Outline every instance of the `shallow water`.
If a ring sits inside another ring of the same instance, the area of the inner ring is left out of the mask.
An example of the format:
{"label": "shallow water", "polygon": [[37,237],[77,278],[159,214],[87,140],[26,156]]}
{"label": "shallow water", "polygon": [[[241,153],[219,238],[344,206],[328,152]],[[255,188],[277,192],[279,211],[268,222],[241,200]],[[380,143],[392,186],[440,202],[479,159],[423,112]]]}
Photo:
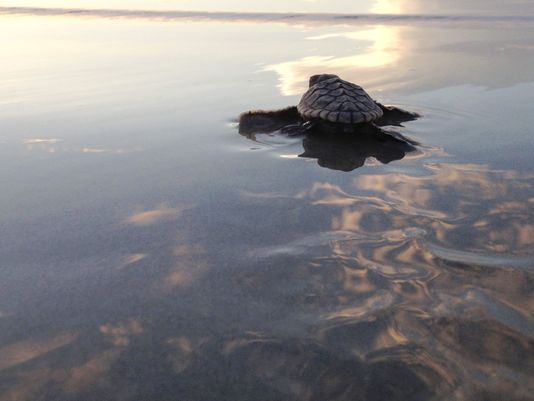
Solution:
{"label": "shallow water", "polygon": [[[534,186],[534,126],[534,31],[527,17],[511,6],[509,14],[523,18],[473,19],[352,20],[343,25],[329,17],[272,23],[269,16],[199,19],[193,16],[166,18],[142,15],[49,15],[35,10],[19,15],[5,8],[0,20],[0,200],[0,400],[534,400]],[[344,143],[274,134],[239,135],[236,120],[239,113],[250,109],[283,107],[296,104],[311,74],[329,71],[362,85],[378,100],[418,112],[423,118],[390,128],[420,144],[415,151],[383,155],[375,143]]]}

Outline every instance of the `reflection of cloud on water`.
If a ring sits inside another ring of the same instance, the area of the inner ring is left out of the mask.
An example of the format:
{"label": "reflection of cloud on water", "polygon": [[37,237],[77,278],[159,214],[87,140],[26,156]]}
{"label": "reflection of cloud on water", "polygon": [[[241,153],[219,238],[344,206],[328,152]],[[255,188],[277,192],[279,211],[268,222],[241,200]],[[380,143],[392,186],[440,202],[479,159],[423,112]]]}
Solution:
{"label": "reflection of cloud on water", "polygon": [[125,220],[127,223],[139,226],[148,226],[156,224],[167,221],[172,221],[178,219],[182,214],[186,210],[190,209],[193,206],[187,205],[172,207],[165,202],[154,209],[138,212],[130,216]]}
{"label": "reflection of cloud on water", "polygon": [[161,284],[161,289],[168,291],[175,289],[188,287],[195,283],[201,277],[209,271],[209,265],[205,259],[206,251],[202,245],[198,244],[190,244],[183,240],[173,249],[173,254],[176,258],[176,262],[168,271]]}
{"label": "reflection of cloud on water", "polygon": [[[116,282],[128,289],[118,298],[108,299],[107,304],[129,299],[128,309],[111,309],[110,314],[90,324],[87,336],[65,348],[65,356],[58,360],[51,352],[34,357],[21,375],[9,369],[7,388],[21,400],[40,400],[43,388],[59,399],[104,399],[111,387],[136,399],[142,393],[155,400],[162,382],[175,394],[183,394],[194,400],[227,392],[229,400],[262,399],[266,394],[275,399],[308,400],[315,396],[324,399],[382,399],[386,388],[389,400],[410,400],[415,389],[427,399],[452,399],[464,401],[502,394],[528,399],[532,344],[528,315],[534,304],[530,270],[487,263],[485,267],[471,263],[472,250],[450,256],[447,250],[456,235],[463,239],[461,224],[476,230],[479,219],[498,220],[504,229],[510,216],[522,216],[526,225],[533,221],[528,213],[533,202],[532,177],[509,171],[495,171],[485,166],[446,164],[428,164],[425,170],[410,174],[401,169],[367,169],[341,183],[319,182],[292,193],[242,191],[232,207],[268,215],[268,219],[286,228],[291,215],[292,231],[279,230],[271,239],[260,236],[266,232],[257,227],[249,232],[260,237],[251,247],[247,233],[236,236],[238,258],[229,257],[211,242],[222,237],[189,231],[192,224],[158,224],[176,219],[178,206],[166,204],[137,211],[145,225],[122,225],[129,233],[152,234],[159,240],[138,241],[121,262],[130,262],[127,269],[113,269]],[[508,256],[521,253],[510,237]],[[443,240],[435,235],[440,224],[448,230]],[[495,257],[475,242],[479,254]],[[234,266],[225,266],[226,260],[236,261]],[[325,220],[315,224],[315,215]],[[475,216],[470,207],[481,209]],[[482,378],[492,378],[490,386]],[[140,385],[137,378],[148,380]]]}
{"label": "reflection of cloud on water", "polygon": [[333,319],[338,320],[359,320],[376,314],[383,310],[389,309],[393,304],[394,298],[390,292],[377,290],[373,292],[373,294],[366,298],[365,301],[357,306],[343,307],[327,314],[326,319],[331,320]]}
{"label": "reflection of cloud on water", "polygon": [[0,371],[29,361],[44,355],[50,352],[65,346],[73,342],[77,337],[77,335],[70,333],[58,335],[52,338],[41,340],[27,340],[16,342],[0,348]]}
{"label": "reflection of cloud on water", "polygon": [[[176,235],[175,241],[169,250],[164,266],[158,266],[162,275],[149,286],[154,294],[170,293],[176,290],[190,287],[205,274],[208,272],[210,266],[206,259],[207,251],[201,243],[192,243],[184,232],[178,230],[177,234],[173,231],[171,235]],[[194,207],[193,205],[183,205],[171,206],[167,203],[162,203],[154,209],[139,211],[123,220],[128,224],[139,227],[158,230],[161,224],[175,221],[182,218],[184,212]],[[120,267],[130,266],[136,266],[146,260],[148,255],[152,254],[152,258],[162,251],[159,250],[151,253],[147,252],[139,252],[126,255]]]}
{"label": "reflection of cloud on water", "polygon": [[113,345],[122,347],[129,345],[131,337],[138,336],[142,334],[144,330],[142,325],[139,319],[131,319],[127,321],[114,324],[107,324],[101,325],[99,329],[102,334],[109,338]]}
{"label": "reflection of cloud on water", "polygon": [[433,221],[429,222],[434,230],[437,239],[441,241],[452,241],[462,247],[471,245],[475,248],[496,252],[518,252],[530,250],[534,243],[534,224],[527,200],[532,189],[532,177],[512,171],[491,170],[487,167],[474,165],[427,164],[426,168],[431,174],[427,176],[412,176],[401,174],[375,175],[363,175],[354,179],[354,187],[377,194],[389,204],[403,213],[417,217],[432,217]]}
{"label": "reflection of cloud on water", "polygon": [[459,230],[475,230],[477,235],[467,235],[468,242],[460,243],[464,246],[476,242],[476,246],[493,251],[528,251],[534,244],[534,224],[530,210],[531,206],[530,197],[532,177],[511,171],[491,170],[485,166],[449,164],[425,164],[428,175],[415,176],[398,173],[360,175],[353,179],[353,186],[367,195],[353,195],[340,187],[329,183],[315,183],[310,190],[296,195],[298,199],[308,199],[313,205],[328,205],[342,208],[341,214],[332,220],[332,229],[337,230],[371,233],[386,228],[391,232],[411,226],[409,219],[415,222],[424,223],[435,232],[436,239],[442,241],[452,240],[459,234]]}
{"label": "reflection of cloud on water", "polygon": [[166,346],[170,348],[169,358],[172,364],[173,371],[178,375],[184,373],[193,364],[203,357],[202,349],[210,340],[210,336],[197,337],[193,336],[188,337],[184,335],[180,336],[172,337],[166,341]]}
{"label": "reflection of cloud on water", "polygon": [[[338,277],[345,289],[353,288],[361,294],[387,287],[402,299],[417,303],[432,296],[426,283],[431,281],[443,291],[466,285],[470,282],[491,292],[492,296],[517,308],[531,309],[534,301],[528,282],[530,274],[528,268],[534,261],[534,223],[532,211],[533,176],[508,170],[493,170],[486,166],[448,163],[436,164],[428,163],[419,175],[396,173],[360,174],[352,180],[352,189],[325,182],[316,182],[310,189],[286,195],[287,199],[332,211],[331,224],[326,230],[261,250],[261,256],[271,258],[324,255],[324,247],[330,247],[332,258],[343,264],[343,270]],[[253,202],[284,200],[283,194],[254,194],[246,193],[242,200]],[[331,273],[340,269],[329,264],[328,258],[316,262]],[[505,281],[510,290],[503,291]]]}
{"label": "reflection of cloud on water", "polygon": [[79,150],[83,153],[103,153],[118,154],[129,153],[133,150],[117,149],[98,148],[94,148],[86,147]]}
{"label": "reflection of cloud on water", "polygon": [[36,138],[34,139],[26,139],[21,142],[25,145],[42,144],[54,144],[60,141],[58,140],[60,139],[50,138]]}
{"label": "reflection of cloud on water", "polygon": [[[67,362],[66,366],[57,366],[55,362],[43,364],[43,360],[35,361],[35,365],[18,373],[9,373],[15,378],[8,387],[2,386],[0,393],[0,399],[5,400],[30,401],[43,399],[60,399],[58,398],[47,398],[51,393],[69,399],[80,394],[91,392],[94,388],[106,381],[110,370],[116,362],[123,349],[112,348],[102,351],[92,355],[88,358],[77,364],[72,365]],[[51,354],[61,348],[66,348],[70,345],[74,345],[74,340],[79,336],[61,335],[46,342],[26,341],[21,352],[26,355],[32,355],[36,360],[39,356],[45,360],[46,356],[50,356],[53,362],[53,355],[46,355],[41,352],[34,354],[36,347]]]}
{"label": "reflection of cloud on water", "polygon": [[[444,164],[436,165],[429,164],[429,175],[413,176],[404,174],[360,175],[353,180],[354,187],[368,195],[352,195],[331,184],[315,184],[305,197],[314,204],[338,208],[340,212],[332,217],[331,229],[354,233],[353,237],[348,236],[331,244],[333,254],[345,261],[352,261],[356,270],[363,269],[388,280],[409,280],[422,283],[432,279],[435,286],[446,292],[454,288],[462,288],[472,281],[479,287],[490,291],[495,302],[504,302],[522,313],[523,324],[528,321],[525,305],[534,305],[534,298],[527,284],[530,274],[527,268],[534,263],[534,222],[531,210],[532,177],[512,171],[492,170],[484,166]],[[404,299],[414,301],[410,292],[401,286],[397,294]],[[506,279],[514,289],[503,291],[500,284]],[[496,313],[494,308],[487,311],[488,301],[479,305],[488,314]],[[420,296],[431,297],[430,292],[426,289]],[[448,306],[438,303],[438,307],[450,311]],[[376,288],[385,288],[383,283]]]}
{"label": "reflection of cloud on water", "polygon": [[77,394],[91,389],[99,381],[106,377],[114,364],[120,355],[122,350],[118,349],[111,349],[99,353],[93,356],[87,361],[81,365],[74,367],[70,370],[68,375],[64,380],[63,386],[66,394]]}
{"label": "reflection of cloud on water", "polygon": [[[513,171],[492,170],[485,165],[439,164],[426,164],[426,173],[411,175],[400,173],[360,174],[352,182],[357,194],[332,183],[316,183],[308,190],[293,194],[294,200],[332,210],[330,230],[263,250],[265,257],[301,255],[313,255],[317,247],[330,246],[332,257],[345,265],[339,277],[344,289],[355,288],[366,293],[374,289],[387,288],[402,299],[418,302],[431,296],[426,283],[431,280],[443,290],[463,286],[472,279],[479,286],[493,292],[492,296],[517,308],[521,305],[534,305],[534,298],[527,284],[529,274],[528,267],[534,263],[534,217],[531,212],[532,206],[533,177]],[[502,291],[502,282],[507,275],[511,291]],[[252,201],[261,201],[261,194],[246,197]]]}
{"label": "reflection of cloud on water", "polygon": [[[496,88],[532,81],[534,76],[531,70],[533,38],[531,29],[523,29],[514,25],[498,30],[491,29],[491,25],[469,26],[453,30],[445,27],[433,26],[420,26],[410,23],[393,25],[376,22],[356,30],[352,27],[332,28],[325,33],[309,34],[308,39],[317,43],[317,48],[311,53],[300,54],[289,60],[268,65],[262,70],[275,72],[278,77],[280,91],[283,96],[301,95],[306,89],[309,75],[328,72],[335,73],[347,80],[360,84],[370,91],[371,96],[377,96],[375,91],[414,91],[455,86],[465,84]],[[453,54],[456,68],[451,70],[450,61]],[[487,64],[489,58],[493,63]]]}
{"label": "reflection of cloud on water", "polygon": [[[404,275],[414,271],[414,266],[431,266],[435,258],[443,258],[449,262],[471,264],[475,259],[484,264],[484,255],[493,262],[487,265],[500,266],[526,266],[533,261],[531,251],[534,246],[534,223],[529,200],[532,189],[532,178],[512,171],[495,171],[483,166],[444,164],[426,164],[428,175],[414,176],[398,173],[358,175],[352,183],[361,195],[350,194],[339,186],[328,183],[315,183],[310,190],[294,195],[298,199],[305,199],[312,204],[340,208],[339,213],[333,216],[330,229],[334,232],[353,233],[353,238],[333,242],[333,250],[340,255],[345,251],[358,250],[360,261],[373,268],[380,266],[392,273]],[[376,243],[379,247],[363,247],[374,254],[365,256],[353,245],[362,242]],[[396,265],[388,267],[386,261],[393,258],[397,261]],[[436,248],[424,245],[426,240],[436,242]],[[527,255],[517,259],[514,255]],[[419,258],[420,263],[414,263]]]}
{"label": "reflection of cloud on water", "polygon": [[[321,284],[312,286],[327,318],[317,333],[322,342],[372,360],[376,354],[389,360],[419,357],[421,366],[437,375],[428,382],[443,386],[443,392],[453,389],[459,400],[479,398],[484,394],[499,396],[508,392],[511,397],[524,397],[532,391],[526,374],[533,365],[524,355],[532,355],[534,330],[529,312],[534,304],[531,267],[534,262],[534,222],[531,210],[534,177],[513,171],[492,170],[486,166],[449,164],[426,164],[426,173],[411,175],[400,173],[358,175],[352,182],[357,194],[330,183],[316,183],[308,190],[293,195],[295,200],[332,210],[331,231],[344,234],[329,239],[331,255],[314,258],[314,252],[298,253],[310,256],[310,269]],[[300,244],[296,241],[277,248],[282,252]],[[492,377],[491,387],[476,376]],[[335,288],[336,303],[328,296]],[[271,253],[271,257],[279,258],[281,254]]]}
{"label": "reflection of cloud on water", "polygon": [[93,154],[111,154],[118,155],[127,154],[140,151],[139,149],[131,148],[120,148],[98,147],[84,147],[62,144],[60,139],[52,138],[31,138],[25,139],[22,142],[28,152],[38,151],[52,154],[57,152]]}
{"label": "reflection of cloud on water", "polygon": [[[334,72],[349,81],[353,81],[367,87],[380,73],[381,69],[391,68],[400,59],[399,27],[379,25],[366,30],[316,36],[310,36],[308,40],[322,40],[334,38],[345,38],[363,43],[370,44],[362,53],[351,56],[309,56],[296,61],[285,62],[264,67],[264,71],[273,71],[278,74],[280,83],[279,85],[282,95],[287,96],[302,94],[308,88],[308,80],[311,75],[327,72]],[[406,51],[405,46],[402,46],[402,51]],[[359,70],[357,74],[354,70]]]}
{"label": "reflection of cloud on water", "polygon": [[130,254],[126,255],[123,259],[123,262],[120,267],[124,267],[135,264],[146,258],[148,255],[144,253],[132,253],[134,254]]}

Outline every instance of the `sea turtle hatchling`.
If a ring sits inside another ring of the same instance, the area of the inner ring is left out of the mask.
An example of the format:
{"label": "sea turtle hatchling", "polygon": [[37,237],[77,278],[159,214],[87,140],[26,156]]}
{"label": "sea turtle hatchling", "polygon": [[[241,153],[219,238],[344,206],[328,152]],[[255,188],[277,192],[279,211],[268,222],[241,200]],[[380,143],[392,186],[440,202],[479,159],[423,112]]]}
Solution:
{"label": "sea turtle hatchling", "polygon": [[309,77],[309,89],[305,92],[297,106],[275,111],[251,111],[240,115],[240,132],[244,133],[248,130],[254,130],[263,124],[267,125],[268,131],[272,131],[276,128],[287,134],[301,134],[319,127],[332,131],[350,132],[361,131],[365,126],[384,125],[400,125],[400,122],[409,121],[418,118],[418,114],[402,110],[395,107],[387,107],[373,100],[362,87],[344,80],[333,74],[320,74]]}
{"label": "sea turtle hatchling", "polygon": [[299,113],[305,120],[319,119],[335,123],[351,124],[366,123],[371,122],[383,116],[383,111],[371,98],[364,89],[357,85],[341,79],[336,75],[330,74],[322,74],[320,75],[315,75],[310,78],[308,91],[304,94],[297,107]]}

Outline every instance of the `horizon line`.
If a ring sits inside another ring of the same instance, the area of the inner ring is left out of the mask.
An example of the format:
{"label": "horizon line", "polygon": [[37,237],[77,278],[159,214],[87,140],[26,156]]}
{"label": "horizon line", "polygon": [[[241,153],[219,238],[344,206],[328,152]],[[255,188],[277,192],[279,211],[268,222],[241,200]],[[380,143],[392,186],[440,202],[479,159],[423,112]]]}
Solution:
{"label": "horizon line", "polygon": [[62,16],[81,17],[97,17],[115,19],[143,19],[177,21],[183,20],[192,21],[248,22],[282,23],[287,24],[303,24],[307,23],[322,24],[348,24],[362,22],[394,23],[399,22],[474,22],[492,22],[496,23],[517,22],[534,22],[534,15],[506,15],[502,16],[482,15],[436,14],[379,14],[369,13],[353,14],[331,13],[281,12],[245,12],[211,11],[156,10],[112,9],[61,8],[23,7],[0,7],[0,15]]}

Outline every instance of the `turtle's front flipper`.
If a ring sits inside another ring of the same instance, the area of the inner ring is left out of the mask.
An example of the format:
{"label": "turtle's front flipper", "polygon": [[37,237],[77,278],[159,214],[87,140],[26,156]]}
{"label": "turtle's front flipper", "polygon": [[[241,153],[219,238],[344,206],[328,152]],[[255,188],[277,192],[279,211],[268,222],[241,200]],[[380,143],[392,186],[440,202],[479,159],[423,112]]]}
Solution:
{"label": "turtle's front flipper", "polygon": [[288,125],[297,125],[302,121],[295,106],[283,109],[270,111],[268,110],[259,110],[249,111],[241,114],[239,118],[239,130],[240,134],[251,137],[258,133],[270,133],[278,130]]}
{"label": "turtle's front flipper", "polygon": [[385,106],[380,103],[375,101],[376,104],[382,109],[383,113],[382,117],[374,121],[375,124],[379,126],[384,126],[388,125],[399,126],[404,122],[416,120],[422,116],[414,112],[407,111],[394,106]]}

